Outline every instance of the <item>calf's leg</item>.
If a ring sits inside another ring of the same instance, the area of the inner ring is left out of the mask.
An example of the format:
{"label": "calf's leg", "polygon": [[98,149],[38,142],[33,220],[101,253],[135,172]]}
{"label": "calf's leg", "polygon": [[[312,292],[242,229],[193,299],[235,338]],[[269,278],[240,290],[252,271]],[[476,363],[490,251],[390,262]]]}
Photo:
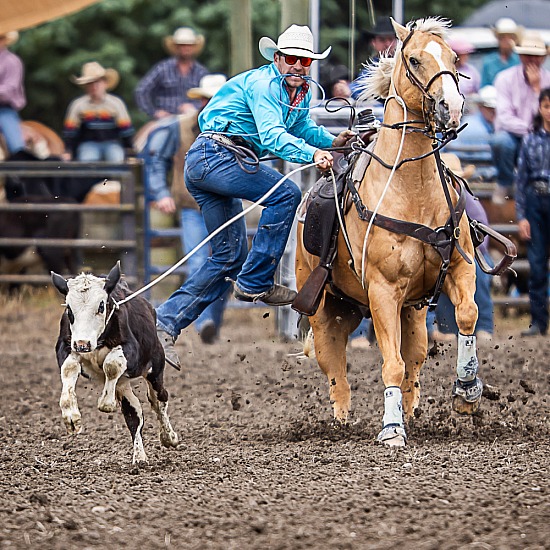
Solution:
{"label": "calf's leg", "polygon": [[[160,437],[161,444],[166,447],[176,447],[179,441],[177,433],[172,428],[168,414],[167,391],[163,388],[159,392],[147,376],[147,396],[152,408],[155,412],[158,420]],[[163,400],[160,398],[166,398]]]}
{"label": "calf's leg", "polygon": [[133,444],[133,456],[132,463],[147,462],[147,457],[143,446],[142,433],[144,421],[142,408],[139,400],[134,393],[128,379],[125,379],[120,381],[116,389],[117,396],[121,403],[121,407],[124,418],[132,436]]}
{"label": "calf's leg", "polygon": [[62,389],[59,403],[61,410],[64,423],[68,432],[72,434],[79,434],[82,430],[81,414],[78,407],[76,392],[76,384],[81,371],[81,366],[76,356],[70,353],[61,366],[61,373]]}
{"label": "calf's leg", "polygon": [[101,395],[98,400],[98,410],[108,413],[115,412],[117,408],[117,401],[115,395],[115,391],[117,384],[121,377],[127,369],[127,361],[121,346],[117,346],[110,351],[105,358],[102,366],[105,377],[105,384]]}

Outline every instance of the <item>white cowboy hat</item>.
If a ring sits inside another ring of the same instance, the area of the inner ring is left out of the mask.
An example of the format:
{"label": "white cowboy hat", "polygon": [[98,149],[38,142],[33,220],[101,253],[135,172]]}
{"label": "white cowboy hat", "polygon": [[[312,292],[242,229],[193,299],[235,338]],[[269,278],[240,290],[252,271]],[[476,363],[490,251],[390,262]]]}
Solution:
{"label": "white cowboy hat", "polygon": [[4,38],[6,42],[6,46],[9,46],[13,44],[18,41],[19,37],[19,33],[16,31],[10,31],[0,35],[0,38]]}
{"label": "white cowboy hat", "polygon": [[482,106],[490,108],[496,108],[497,102],[497,92],[495,87],[491,85],[486,85],[480,89],[477,95],[472,98],[474,102]]}
{"label": "white cowboy hat", "polygon": [[114,69],[110,68],[106,69],[97,62],[89,62],[82,65],[81,76],[78,77],[74,75],[69,78],[74,83],[81,86],[103,79],[106,81],[106,88],[109,90],[115,87],[119,81],[119,73]]}
{"label": "white cowboy hat", "polygon": [[225,75],[221,74],[211,74],[209,75],[205,75],[200,81],[199,87],[192,88],[188,90],[187,95],[190,99],[200,99],[202,98],[211,99],[217,92],[227,81]]}
{"label": "white cowboy hat", "polygon": [[280,35],[276,44],[273,40],[268,37],[262,37],[259,42],[259,50],[263,57],[270,61],[274,61],[274,54],[279,51],[284,54],[293,55],[315,59],[325,59],[329,54],[331,50],[330,46],[322,53],[316,53],[312,50],[314,45],[313,36],[311,30],[306,26],[292,25]]}
{"label": "white cowboy hat", "polygon": [[521,40],[513,49],[516,53],[520,55],[543,56],[548,55],[548,48],[539,33],[533,32],[528,32],[523,36]]}
{"label": "white cowboy hat", "polygon": [[452,153],[441,153],[441,159],[443,162],[454,174],[467,180],[475,173],[475,165],[470,164],[463,168],[461,162],[459,158],[456,154]]}
{"label": "white cowboy hat", "polygon": [[168,52],[174,55],[178,45],[194,45],[196,53],[197,54],[203,49],[205,41],[204,36],[196,33],[192,28],[186,27],[177,28],[172,36],[167,36],[163,39],[164,45]]}
{"label": "white cowboy hat", "polygon": [[497,20],[494,27],[491,28],[493,34],[497,37],[504,34],[513,35],[516,37],[516,42],[520,39],[524,31],[523,27],[516,24],[514,20],[508,17],[504,17]]}

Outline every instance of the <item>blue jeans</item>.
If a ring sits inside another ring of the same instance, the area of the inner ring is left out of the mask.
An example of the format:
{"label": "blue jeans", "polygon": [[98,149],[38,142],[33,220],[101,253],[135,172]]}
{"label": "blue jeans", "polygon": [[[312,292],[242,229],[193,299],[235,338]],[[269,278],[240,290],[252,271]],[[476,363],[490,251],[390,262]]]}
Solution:
{"label": "blue jeans", "polygon": [[[230,285],[226,278],[235,279],[240,289],[252,293],[266,292],[273,286],[275,272],[284,251],[297,207],[301,199],[301,192],[297,185],[287,179],[271,196],[262,203],[264,207],[249,255],[244,217],[232,223],[211,240],[212,255],[196,272],[157,309],[158,326],[175,337],[198,317],[207,306],[226,293]],[[241,199],[257,201],[283,178],[281,174],[266,165],[261,165],[255,174],[246,173],[238,164],[233,153],[217,142],[200,135],[188,152],[184,172],[187,188],[200,206],[207,230],[211,233],[243,210]]]}
{"label": "blue jeans", "polygon": [[537,195],[532,188],[528,186],[526,192],[526,219],[530,222],[531,239],[528,243],[527,255],[530,269],[529,280],[529,293],[532,324],[536,326],[546,333],[549,321],[548,302],[548,269],[550,238],[550,197],[546,195]]}
{"label": "blue jeans", "polygon": [[[476,261],[476,288],[474,296],[474,300],[478,307],[478,318],[474,332],[483,331],[493,334],[494,330],[493,305],[490,288],[491,275],[484,273]],[[445,294],[441,294],[435,311],[435,315],[439,330],[444,333],[451,333],[458,334],[458,328],[456,323],[454,306],[450,300]],[[433,330],[433,316],[428,323],[428,331]],[[492,264],[491,258],[486,258],[488,262]]]}
{"label": "blue jeans", "polygon": [[109,141],[101,142],[87,141],[79,144],[76,153],[76,159],[83,162],[106,161],[115,163],[124,161],[124,150],[121,144],[116,141]]}
{"label": "blue jeans", "polygon": [[497,170],[497,183],[501,186],[507,188],[512,188],[514,181],[514,173],[517,157],[521,143],[521,137],[516,136],[505,131],[499,131],[493,135],[491,142],[491,147],[493,155],[493,159]]}
{"label": "blue jeans", "polygon": [[6,142],[6,145],[9,153],[12,154],[20,150],[24,149],[25,145],[21,128],[21,122],[17,111],[9,107],[4,106],[0,108],[0,131],[3,135]]}
{"label": "blue jeans", "polygon": [[[198,210],[191,208],[183,208],[180,213],[180,221],[182,248],[185,256],[209,235],[201,214]],[[217,299],[204,309],[196,321],[195,326],[199,332],[206,322],[213,322],[218,330],[221,324],[227,296],[224,296]],[[190,257],[187,262],[188,272],[191,274],[198,270],[207,260],[210,254],[210,246],[206,244]]]}

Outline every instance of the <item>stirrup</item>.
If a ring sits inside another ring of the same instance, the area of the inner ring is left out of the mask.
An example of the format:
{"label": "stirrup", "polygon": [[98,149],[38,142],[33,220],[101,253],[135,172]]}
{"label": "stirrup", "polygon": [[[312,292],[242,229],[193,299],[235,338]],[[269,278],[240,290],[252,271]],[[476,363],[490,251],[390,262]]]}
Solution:
{"label": "stirrup", "polygon": [[476,377],[475,379],[469,382],[463,382],[458,379],[454,382],[452,390],[452,397],[460,397],[468,403],[475,403],[481,399],[483,390],[483,384],[480,378]]}

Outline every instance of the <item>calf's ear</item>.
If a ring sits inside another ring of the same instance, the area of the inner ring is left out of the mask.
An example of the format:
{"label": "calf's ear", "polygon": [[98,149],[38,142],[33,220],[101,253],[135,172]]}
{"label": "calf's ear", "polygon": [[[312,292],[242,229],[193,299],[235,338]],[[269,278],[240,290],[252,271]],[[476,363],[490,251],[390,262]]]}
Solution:
{"label": "calf's ear", "polygon": [[117,261],[116,265],[112,268],[107,277],[105,281],[105,285],[104,289],[109,295],[115,287],[119,280],[121,276],[120,261]]}
{"label": "calf's ear", "polygon": [[60,275],[52,271],[51,270],[51,275],[52,281],[54,285],[59,291],[61,293],[66,296],[68,293],[69,289],[68,287],[67,280],[65,279]]}

